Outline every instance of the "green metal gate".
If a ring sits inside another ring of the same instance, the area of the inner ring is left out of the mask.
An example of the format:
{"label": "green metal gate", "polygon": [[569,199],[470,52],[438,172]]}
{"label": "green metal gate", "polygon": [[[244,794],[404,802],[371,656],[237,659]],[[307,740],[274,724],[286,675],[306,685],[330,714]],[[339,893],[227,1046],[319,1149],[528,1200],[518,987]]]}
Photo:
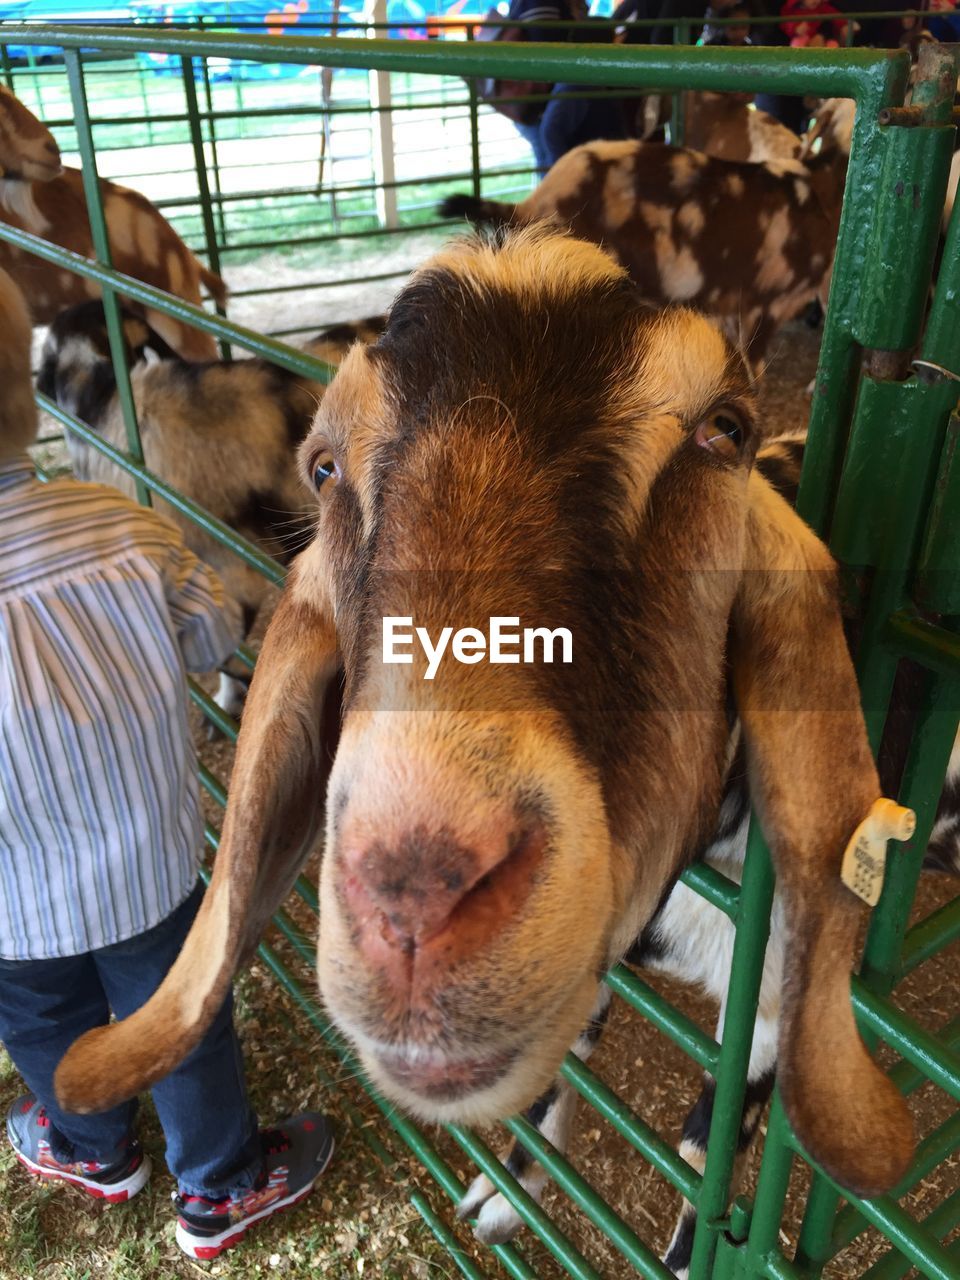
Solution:
{"label": "green metal gate", "polygon": [[[952,219],[935,293],[927,311],[929,285],[954,135],[952,116],[957,71],[951,51],[935,52],[905,109],[908,61],[906,53],[547,45],[496,47],[195,33],[4,27],[0,40],[57,45],[64,50],[98,258],[96,264],[0,224],[2,239],[101,283],[128,434],[127,455],[108,448],[89,429],[41,397],[41,407],[134,475],[144,502],[155,492],[204,526],[274,582],[282,581],[281,567],[145,470],[120,335],[117,295],[146,303],[295,371],[324,378],[330,371],[291,348],[115,272],[110,265],[86,92],[84,51],[127,53],[144,48],[181,57],[189,112],[197,115],[192,59],[214,56],[427,74],[495,75],[627,88],[749,90],[853,97],[857,105],[854,142],[798,508],[831,543],[864,622],[858,666],[871,741],[880,741],[898,663],[907,657],[922,667],[922,687],[899,798],[919,815],[915,838],[891,857],[882,900],[874,912],[852,998],[862,1032],[872,1044],[882,1040],[898,1058],[891,1075],[907,1094],[929,1081],[956,1103],[960,1098],[960,1016],[937,1028],[922,1027],[899,1009],[892,995],[899,980],[960,936],[960,897],[908,930],[908,916],[960,712],[960,415],[960,215]],[[791,1280],[812,1276],[870,1224],[891,1246],[869,1275],[887,1280],[913,1269],[933,1280],[957,1280],[960,1249],[944,1241],[960,1222],[960,1189],[918,1223],[900,1202],[918,1182],[960,1148],[960,1109],[921,1140],[912,1170],[892,1195],[868,1202],[844,1195],[814,1168],[795,1255],[787,1258],[780,1237],[788,1179],[795,1162],[807,1163],[774,1097],[756,1194],[727,1207],[774,884],[768,854],[756,827],[751,834],[741,887],[703,865],[684,872],[685,881],[737,924],[724,1039],[719,1043],[622,965],[606,977],[611,989],[717,1079],[716,1099],[705,1171],[696,1172],[590,1068],[568,1054],[562,1073],[597,1114],[699,1208],[691,1276]],[[635,1223],[626,1222],[523,1118],[505,1122],[623,1258],[615,1274],[671,1278]],[[566,1275],[593,1280],[601,1274],[520,1187],[476,1134],[453,1127],[453,1142],[500,1188]],[[448,1211],[418,1190],[410,1199],[464,1276],[504,1275],[535,1280],[522,1242],[493,1248],[480,1264],[458,1244]],[[389,1124],[431,1174],[441,1195],[456,1202],[465,1185],[430,1137],[371,1093]],[[309,977],[296,976],[266,944],[260,954],[344,1063],[351,1055],[314,1003]],[[312,945],[282,910],[276,922],[306,967],[312,963]],[[237,726],[195,685],[193,699],[232,738]],[[202,768],[201,783],[221,805],[226,797],[221,781]],[[194,134],[202,196],[206,180],[199,125]],[[301,879],[296,892],[315,911],[315,888]],[[378,1136],[365,1135],[380,1156],[389,1158]],[[206,840],[215,849],[219,833],[209,825]]]}

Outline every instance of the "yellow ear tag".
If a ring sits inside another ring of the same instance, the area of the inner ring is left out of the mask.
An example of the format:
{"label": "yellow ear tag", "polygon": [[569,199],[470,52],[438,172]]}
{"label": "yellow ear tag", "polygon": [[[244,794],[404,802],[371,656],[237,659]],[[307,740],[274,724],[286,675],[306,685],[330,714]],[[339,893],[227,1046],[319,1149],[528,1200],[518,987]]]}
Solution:
{"label": "yellow ear tag", "polygon": [[845,849],[841,873],[843,883],[855,894],[871,907],[877,904],[882,890],[888,840],[906,841],[912,837],[916,828],[916,814],[887,798],[880,798],[873,803],[866,817],[855,830]]}

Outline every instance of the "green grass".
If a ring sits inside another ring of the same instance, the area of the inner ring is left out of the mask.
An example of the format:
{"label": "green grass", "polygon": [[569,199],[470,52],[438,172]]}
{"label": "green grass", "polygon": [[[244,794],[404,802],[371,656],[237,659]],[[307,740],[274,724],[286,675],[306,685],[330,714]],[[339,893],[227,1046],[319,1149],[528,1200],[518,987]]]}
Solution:
{"label": "green grass", "polygon": [[[334,269],[375,260],[380,245],[397,243],[397,236],[351,239],[355,233],[379,229],[375,191],[331,194],[329,165],[321,193],[309,188],[317,174],[317,164],[293,161],[304,176],[295,185],[306,189],[270,197],[227,201],[223,206],[227,267],[249,262],[268,249],[283,256],[301,255],[301,240],[327,236],[337,238],[311,248],[310,258]],[[123,174],[159,173],[172,166],[181,193],[183,172],[193,168],[184,94],[179,77],[160,75],[130,59],[91,63],[85,68],[88,97],[93,118],[111,117],[113,122],[94,128],[98,156],[124,152]],[[271,187],[271,138],[316,137],[319,151],[321,97],[319,72],[312,69],[294,79],[222,82],[210,85],[216,111],[310,109],[311,115],[242,116],[217,122],[217,140],[222,144],[249,142],[252,148],[244,163],[260,164],[252,190]],[[49,120],[71,120],[72,107],[63,67],[51,65],[18,71],[14,86],[27,103]],[[412,233],[436,219],[435,206],[445,194],[467,185],[463,182],[417,182],[398,189],[399,222]],[[463,81],[414,75],[393,76],[394,103],[464,99]],[[169,220],[197,253],[205,250],[203,219],[198,204],[166,208]],[[333,80],[334,105],[369,103],[367,72],[340,69]],[[485,178],[484,194],[494,198],[521,199],[534,185],[531,174]],[[471,166],[470,147],[451,148],[449,172],[468,172]],[[57,128],[58,139],[67,154],[76,149],[75,129]],[[349,130],[368,117],[339,116],[332,119],[335,132]],[[373,181],[372,159],[366,175],[340,185],[356,186]],[[161,152],[151,161],[152,147],[179,147],[177,153]],[[151,117],[147,122],[123,123],[124,117]],[[180,117],[174,123],[157,119],[169,113]],[[203,84],[198,82],[198,96],[204,109]],[[220,240],[221,216],[214,213]],[[244,251],[245,243],[264,246]],[[368,265],[358,275],[377,269]],[[354,136],[350,149],[360,145]]]}

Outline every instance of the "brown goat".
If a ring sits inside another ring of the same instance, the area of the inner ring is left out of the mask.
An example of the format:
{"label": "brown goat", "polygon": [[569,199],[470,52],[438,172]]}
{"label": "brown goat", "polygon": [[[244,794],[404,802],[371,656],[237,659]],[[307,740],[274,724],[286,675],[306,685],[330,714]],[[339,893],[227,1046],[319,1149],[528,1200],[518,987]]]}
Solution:
{"label": "brown goat", "polygon": [[[220,304],[226,300],[226,285],[196,258],[166,220],[142,194],[102,179],[100,184],[114,268],[194,304],[200,304],[202,283]],[[95,254],[80,170],[66,167],[59,176],[44,182],[0,179],[0,220],[12,227],[25,230],[93,260]],[[64,309],[100,296],[100,285],[5,242],[0,242],[0,266],[7,270],[25,293],[35,324],[49,323]],[[215,359],[218,351],[213,337],[154,309],[129,302],[182,358],[193,360]]]}
{"label": "brown goat", "polygon": [[62,170],[59,147],[47,128],[5,85],[0,84],[0,177],[14,178],[43,182],[58,176]]}
{"label": "brown goat", "polygon": [[656,303],[685,302],[720,318],[729,337],[748,349],[752,358],[762,359],[775,332],[817,298],[826,302],[846,171],[846,157],[831,152],[800,162],[735,163],[708,157],[694,150],[634,141],[586,143],[561,158],[526,200],[514,206],[464,195],[451,196],[440,205],[442,216],[468,216],[472,221],[517,225],[546,221],[602,245],[622,263],[648,299]]}
{"label": "brown goat", "polygon": [[752,95],[687,91],[684,95],[685,118],[684,147],[724,160],[754,163],[797,160],[800,156],[801,138],[771,115],[752,106]]}
{"label": "brown goat", "polygon": [[[526,1105],[548,1085],[593,1006],[604,967],[625,954],[687,861],[715,827],[724,771],[728,693],[736,699],[746,742],[751,791],[776,863],[788,926],[779,1051],[781,1095],[802,1142],[836,1179],[866,1195],[889,1188],[907,1168],[913,1129],[903,1098],[866,1052],[853,1019],[848,978],[859,907],[838,876],[843,848],[880,794],[839,614],[834,565],[825,547],[751,466],[762,434],[746,364],[711,322],[687,309],[651,311],[621,268],[592,244],[537,229],[451,245],[420,270],[398,297],[379,343],[352,348],[324,399],[300,458],[318,499],[316,540],[298,559],[264,643],[243,722],[214,879],[184,949],[158,993],[131,1018],[83,1036],[57,1070],[58,1097],[69,1110],[103,1109],[163,1076],[193,1048],[220,1007],[233,975],[322,833],[327,797],[318,966],[323,999],[377,1085],[395,1102],[428,1119],[484,1123]],[[571,661],[484,662],[481,628],[515,624],[571,633]],[[386,619],[413,622],[435,641],[444,627],[465,628],[433,680],[419,651],[385,662]],[[339,744],[332,767],[328,752],[344,670]]]}
{"label": "brown goat", "polygon": [[[47,129],[11,91],[0,86],[0,220],[13,228],[24,230],[94,260],[95,253],[80,170],[61,166],[59,148]],[[167,221],[142,194],[102,179],[100,185],[114,268],[194,304],[201,304],[201,283],[220,304],[226,302],[226,285],[194,256]],[[6,269],[25,295],[35,324],[50,324],[62,310],[100,296],[100,285],[0,240],[0,269]],[[212,336],[151,308],[143,308],[131,301],[127,305],[143,314],[154,330],[185,360],[217,359],[217,346]]]}

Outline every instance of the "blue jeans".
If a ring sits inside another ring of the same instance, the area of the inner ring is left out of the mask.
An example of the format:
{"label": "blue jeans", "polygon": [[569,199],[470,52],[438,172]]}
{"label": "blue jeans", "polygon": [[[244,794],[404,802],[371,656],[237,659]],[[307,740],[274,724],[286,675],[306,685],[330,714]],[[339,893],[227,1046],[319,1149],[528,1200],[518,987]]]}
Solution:
{"label": "blue jeans", "polygon": [[538,123],[533,125],[515,124],[516,128],[533,149],[537,169],[541,178],[565,154],[576,146],[599,139],[614,140],[623,139],[626,133],[624,123],[622,101],[616,96],[599,96],[595,98],[564,98],[565,93],[584,93],[585,86],[570,84],[557,84]]}
{"label": "blue jeans", "polygon": [[[62,1161],[111,1159],[131,1134],[137,1106],[135,1100],[99,1114],[79,1115],[63,1112],[55,1103],[53,1072],[69,1045],[86,1030],[107,1024],[111,1009],[121,1019],[131,1014],[152,996],[178,954],[204,894],[200,882],[182,905],[153,929],[127,940],[79,956],[31,961],[0,960],[0,1039],[29,1089],[45,1104],[50,1122],[49,1138],[53,1155]],[[183,1063],[154,1087],[152,1094],[166,1140],[166,1161],[182,1193],[216,1198],[251,1187],[262,1169],[262,1155],[256,1118],[247,1099],[241,1051],[232,1022],[232,997],[228,997],[205,1038]]]}

